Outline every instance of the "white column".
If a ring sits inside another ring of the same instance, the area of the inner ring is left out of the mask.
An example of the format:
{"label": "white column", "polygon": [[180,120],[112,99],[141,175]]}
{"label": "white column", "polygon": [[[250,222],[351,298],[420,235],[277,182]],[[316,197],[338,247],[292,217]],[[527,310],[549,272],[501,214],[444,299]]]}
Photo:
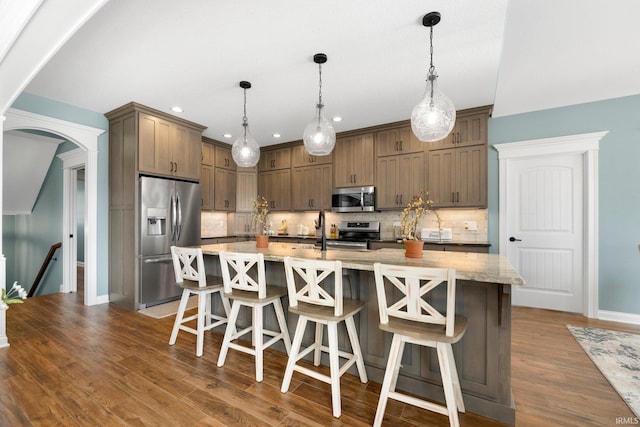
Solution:
{"label": "white column", "polygon": [[[2,197],[3,179],[3,145],[4,123],[6,118],[3,113],[0,117],[0,213],[3,213]],[[3,223],[4,222],[0,221],[0,287],[5,290],[6,286],[6,260],[3,251],[2,243]],[[6,309],[0,309],[0,348],[8,347],[9,345],[8,339],[6,333]]]}

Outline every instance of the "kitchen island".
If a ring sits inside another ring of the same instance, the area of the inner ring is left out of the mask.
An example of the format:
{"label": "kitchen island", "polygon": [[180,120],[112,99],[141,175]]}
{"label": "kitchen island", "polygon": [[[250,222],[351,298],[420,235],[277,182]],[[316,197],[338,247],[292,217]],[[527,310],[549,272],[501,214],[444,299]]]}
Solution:
{"label": "kitchen island", "polygon": [[[392,336],[378,329],[379,319],[373,267],[376,262],[400,265],[455,268],[457,277],[456,312],[468,318],[468,329],[462,340],[453,346],[465,403],[466,410],[510,424],[515,424],[515,410],[511,389],[511,286],[524,285],[524,281],[503,256],[483,253],[424,251],[422,259],[405,258],[403,250],[393,249],[363,250],[330,250],[323,252],[309,244],[272,242],[267,249],[257,249],[253,241],[200,246],[207,257],[206,266],[208,274],[220,274],[220,268],[217,256],[220,251],[262,252],[267,262],[267,283],[286,287],[286,281],[282,262],[285,256],[322,260],[342,260],[344,272],[345,297],[358,298],[365,301],[365,307],[356,320],[367,373],[371,380],[382,382]],[[406,346],[397,387],[435,400],[444,401],[437,359],[434,350],[415,346]],[[445,301],[444,289],[438,289],[430,303],[440,309]],[[277,324],[274,316],[268,314],[264,326],[275,328]],[[295,327],[295,318],[288,314],[287,321],[291,334]],[[340,343],[348,350],[346,331],[341,330]],[[313,341],[311,328],[307,329],[306,344]],[[222,307],[214,307],[217,312]]]}

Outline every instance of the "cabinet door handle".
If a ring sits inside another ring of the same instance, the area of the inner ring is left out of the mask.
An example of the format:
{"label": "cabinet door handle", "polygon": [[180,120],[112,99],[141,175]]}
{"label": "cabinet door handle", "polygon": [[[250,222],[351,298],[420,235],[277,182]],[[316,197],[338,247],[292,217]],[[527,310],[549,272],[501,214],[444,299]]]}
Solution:
{"label": "cabinet door handle", "polygon": [[403,203],[403,196],[404,195],[400,194],[400,205],[404,204]]}
{"label": "cabinet door handle", "polygon": [[456,192],[456,202],[460,203],[458,202],[460,201],[459,199],[459,192]]}
{"label": "cabinet door handle", "polygon": [[173,162],[170,162],[170,172],[173,172]]}
{"label": "cabinet door handle", "polygon": [[395,151],[399,151],[399,146],[398,141],[395,141]]}
{"label": "cabinet door handle", "polygon": [[400,147],[399,151],[403,151],[403,142],[401,139],[399,142],[399,147]]}
{"label": "cabinet door handle", "polygon": [[177,162],[173,163],[175,164],[175,168],[174,172],[177,173],[178,171],[178,169]]}

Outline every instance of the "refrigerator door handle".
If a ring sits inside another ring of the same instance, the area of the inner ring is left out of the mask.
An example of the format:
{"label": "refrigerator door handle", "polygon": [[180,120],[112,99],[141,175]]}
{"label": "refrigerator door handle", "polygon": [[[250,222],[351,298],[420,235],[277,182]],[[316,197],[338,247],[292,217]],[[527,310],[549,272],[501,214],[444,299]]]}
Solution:
{"label": "refrigerator door handle", "polygon": [[180,240],[182,225],[182,209],[181,202],[180,193],[176,193],[177,211],[177,222],[176,241]]}
{"label": "refrigerator door handle", "polygon": [[172,263],[173,261],[171,257],[161,257],[159,258],[150,258],[146,259],[143,261],[145,264],[164,263]]}
{"label": "refrigerator door handle", "polygon": [[177,211],[176,198],[174,194],[172,194],[171,197],[171,238],[172,244],[174,243],[176,239]]}

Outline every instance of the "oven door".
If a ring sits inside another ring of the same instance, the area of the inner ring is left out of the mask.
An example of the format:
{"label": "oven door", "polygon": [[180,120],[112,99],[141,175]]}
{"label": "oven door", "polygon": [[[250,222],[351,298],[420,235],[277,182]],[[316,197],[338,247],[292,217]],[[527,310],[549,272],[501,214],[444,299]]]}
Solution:
{"label": "oven door", "polygon": [[327,240],[327,248],[334,249],[349,249],[356,250],[367,249],[368,246],[367,241],[356,241],[334,240]]}

